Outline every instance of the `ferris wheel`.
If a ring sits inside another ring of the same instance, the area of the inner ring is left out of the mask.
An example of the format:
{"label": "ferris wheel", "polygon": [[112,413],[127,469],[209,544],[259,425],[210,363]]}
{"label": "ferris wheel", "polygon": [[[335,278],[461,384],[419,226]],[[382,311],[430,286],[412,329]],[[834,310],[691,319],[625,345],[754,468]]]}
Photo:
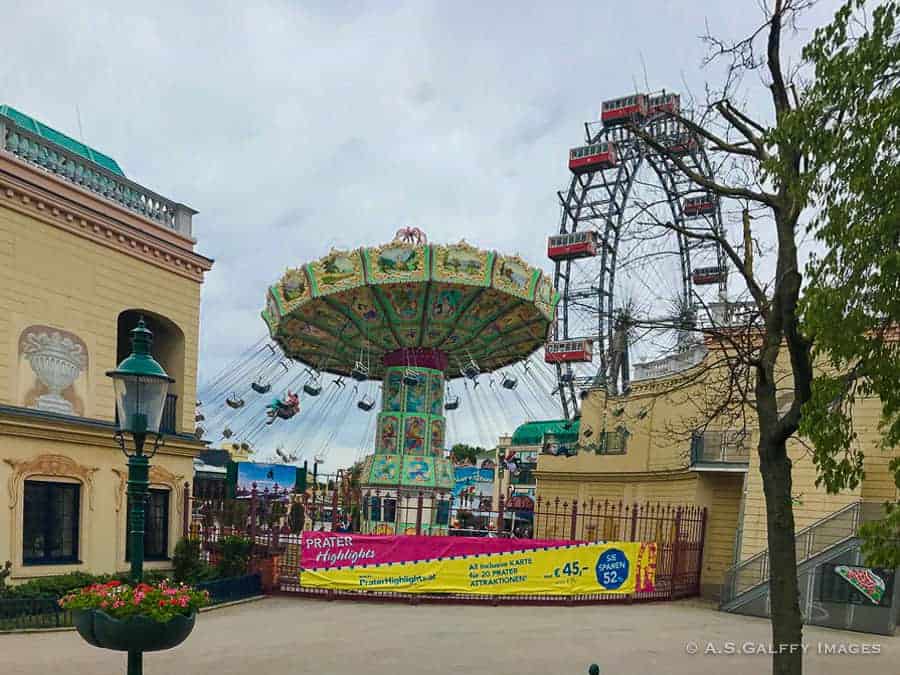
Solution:
{"label": "ferris wheel", "polygon": [[[557,391],[567,418],[578,417],[581,392],[590,387],[604,386],[613,395],[628,391],[634,371],[640,375],[665,372],[664,368],[649,369],[647,364],[679,358],[697,346],[694,338],[700,308],[725,300],[728,270],[724,253],[718,243],[689,236],[693,233],[723,233],[721,204],[677,167],[670,155],[675,155],[693,172],[712,179],[713,169],[701,139],[672,116],[680,111],[680,95],[664,92],[655,95],[637,94],[603,102],[600,122],[585,123],[586,145],[570,149],[568,164],[572,177],[567,190],[558,192],[562,218],[557,233],[548,239],[548,255],[555,263],[554,282],[561,299],[544,358],[557,369]],[[636,127],[669,152],[658,152],[631,128]]]}

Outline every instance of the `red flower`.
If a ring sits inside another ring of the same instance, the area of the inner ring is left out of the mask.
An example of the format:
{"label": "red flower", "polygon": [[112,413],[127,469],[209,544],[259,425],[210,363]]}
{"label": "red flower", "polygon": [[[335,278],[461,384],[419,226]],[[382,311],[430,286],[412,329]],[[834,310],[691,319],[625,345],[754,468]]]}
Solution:
{"label": "red flower", "polygon": [[164,607],[166,603],[166,601],[164,600],[160,600],[159,603],[159,607]]}
{"label": "red flower", "polygon": [[117,580],[112,580],[106,584],[107,587],[112,588],[116,587],[121,585],[121,582]]}

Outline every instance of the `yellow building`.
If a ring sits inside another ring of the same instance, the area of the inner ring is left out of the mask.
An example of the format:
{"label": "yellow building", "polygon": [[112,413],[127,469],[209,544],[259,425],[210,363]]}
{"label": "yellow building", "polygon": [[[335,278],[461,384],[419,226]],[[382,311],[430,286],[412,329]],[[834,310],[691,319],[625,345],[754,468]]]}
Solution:
{"label": "yellow building", "polygon": [[[699,345],[691,355],[682,354],[636,367],[629,394],[609,397],[601,387],[587,391],[582,403],[577,455],[569,457],[541,454],[536,470],[538,496],[544,500],[608,500],[628,503],[695,504],[708,508],[700,592],[709,597],[719,597],[726,569],[767,549],[765,503],[756,450],[755,418],[750,410],[744,423],[716,421],[704,426],[705,417],[698,409],[698,401],[709,396],[710,372],[721,362]],[[789,447],[793,465],[793,493],[797,531],[819,522],[855,502],[894,499],[898,494],[887,466],[892,454],[879,448],[877,427],[880,410],[877,400],[858,400],[853,414],[861,448],[865,451],[867,475],[859,489],[834,496],[815,486],[816,471],[807,446],[795,440]]]}
{"label": "yellow building", "polygon": [[182,527],[185,492],[193,477],[193,458],[205,446],[193,437],[196,389],[200,288],[212,261],[196,253],[191,228],[193,209],[165,198],[128,179],[113,159],[7,106],[0,106],[0,350],[0,506],[0,563],[12,561],[12,581],[76,571],[110,572],[126,570],[126,459],[114,440],[115,412],[112,381],[104,374],[130,353],[128,334],[142,315],[154,334],[153,354],[175,381],[170,389],[162,424],[167,440],[152,461],[147,540],[148,568],[167,566]]}

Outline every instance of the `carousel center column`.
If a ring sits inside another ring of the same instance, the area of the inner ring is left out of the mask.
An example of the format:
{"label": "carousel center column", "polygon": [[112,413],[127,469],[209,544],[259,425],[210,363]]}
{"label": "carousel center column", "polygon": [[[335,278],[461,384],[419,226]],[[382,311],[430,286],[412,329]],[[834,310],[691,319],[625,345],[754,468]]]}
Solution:
{"label": "carousel center column", "polygon": [[382,394],[382,407],[379,413],[373,461],[367,487],[377,492],[382,498],[368,509],[367,532],[386,534],[438,534],[447,532],[453,475],[451,462],[445,458],[444,375],[447,365],[447,353],[433,349],[403,349],[386,354],[383,361],[385,369]]}

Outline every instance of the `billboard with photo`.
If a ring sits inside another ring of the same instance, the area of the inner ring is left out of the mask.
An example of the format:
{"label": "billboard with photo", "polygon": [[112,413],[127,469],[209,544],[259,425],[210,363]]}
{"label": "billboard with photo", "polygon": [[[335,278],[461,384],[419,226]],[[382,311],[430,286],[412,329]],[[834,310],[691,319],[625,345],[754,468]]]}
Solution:
{"label": "billboard with photo", "polygon": [[235,497],[240,498],[246,498],[250,497],[255,483],[257,495],[263,497],[282,499],[288,499],[290,494],[295,491],[298,479],[298,467],[290,465],[247,462],[238,462],[236,468]]}

